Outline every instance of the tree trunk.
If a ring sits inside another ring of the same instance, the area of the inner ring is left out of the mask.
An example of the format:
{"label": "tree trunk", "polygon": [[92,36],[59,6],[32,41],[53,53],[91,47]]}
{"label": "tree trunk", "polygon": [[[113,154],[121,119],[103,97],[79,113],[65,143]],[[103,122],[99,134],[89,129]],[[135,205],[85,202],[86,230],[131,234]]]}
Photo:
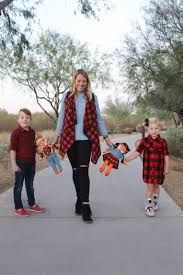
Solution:
{"label": "tree trunk", "polygon": [[183,128],[183,110],[178,113],[179,122],[179,126],[182,126]]}
{"label": "tree trunk", "polygon": [[5,1],[1,1],[0,4],[0,11],[5,9],[9,4],[12,4],[10,3],[14,1],[12,0],[3,0]]}
{"label": "tree trunk", "polygon": [[179,121],[178,114],[175,112],[172,113],[174,121],[176,127],[178,127],[179,123]]}

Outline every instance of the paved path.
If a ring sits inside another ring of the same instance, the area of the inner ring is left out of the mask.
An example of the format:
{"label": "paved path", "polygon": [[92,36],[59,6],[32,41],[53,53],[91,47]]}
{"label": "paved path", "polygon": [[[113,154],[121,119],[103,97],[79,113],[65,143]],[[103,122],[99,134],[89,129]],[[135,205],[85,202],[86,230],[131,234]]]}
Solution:
{"label": "paved path", "polygon": [[[98,172],[101,159],[96,167],[92,165],[90,172],[91,182],[91,204],[95,223],[89,225],[82,222],[80,217],[74,215],[74,190],[71,178],[71,170],[67,159],[63,162],[64,173],[60,176],[54,176],[49,168],[37,173],[35,181],[36,196],[39,203],[47,208],[47,212],[43,214],[33,214],[28,218],[21,218],[12,216],[12,189],[0,196],[0,275],[117,275],[183,275],[183,214],[162,188],[161,199],[161,209],[155,218],[145,217],[143,210],[143,195],[144,187],[141,177],[141,160],[135,160],[126,167],[121,165],[118,171],[114,170],[107,178]],[[130,137],[125,136],[117,140],[127,142],[132,147],[137,136]],[[24,204],[26,205],[26,196],[23,195]]]}

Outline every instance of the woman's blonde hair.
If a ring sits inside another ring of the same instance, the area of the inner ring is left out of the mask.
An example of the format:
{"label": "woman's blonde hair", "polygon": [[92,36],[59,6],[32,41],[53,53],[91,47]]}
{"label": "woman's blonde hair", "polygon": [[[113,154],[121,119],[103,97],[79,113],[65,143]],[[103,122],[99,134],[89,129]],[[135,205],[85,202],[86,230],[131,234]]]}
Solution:
{"label": "woman's blonde hair", "polygon": [[75,82],[77,76],[80,75],[81,75],[86,78],[87,82],[87,84],[84,92],[85,94],[89,99],[90,101],[92,98],[91,83],[88,75],[86,71],[82,69],[77,70],[74,74],[73,77],[71,84],[71,96],[75,94],[76,93]]}
{"label": "woman's blonde hair", "polygon": [[148,126],[151,124],[158,124],[156,125],[160,126],[160,122],[158,118],[154,117],[152,117],[148,119]]}

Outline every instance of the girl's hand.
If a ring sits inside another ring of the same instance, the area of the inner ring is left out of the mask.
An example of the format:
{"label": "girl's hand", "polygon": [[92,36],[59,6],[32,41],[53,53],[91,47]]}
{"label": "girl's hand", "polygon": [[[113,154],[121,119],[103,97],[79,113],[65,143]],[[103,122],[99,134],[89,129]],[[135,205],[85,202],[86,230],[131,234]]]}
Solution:
{"label": "girl's hand", "polygon": [[164,175],[168,175],[169,171],[169,169],[165,167],[164,171]]}
{"label": "girl's hand", "polygon": [[105,140],[106,144],[110,147],[113,147],[114,146],[112,142],[109,137],[106,137]]}

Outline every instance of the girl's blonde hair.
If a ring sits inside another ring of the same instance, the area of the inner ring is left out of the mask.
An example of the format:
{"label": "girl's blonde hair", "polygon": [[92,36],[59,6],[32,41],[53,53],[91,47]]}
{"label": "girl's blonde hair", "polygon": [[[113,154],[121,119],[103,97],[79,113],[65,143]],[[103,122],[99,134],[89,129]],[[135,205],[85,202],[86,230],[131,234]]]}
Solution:
{"label": "girl's blonde hair", "polygon": [[74,74],[71,84],[71,95],[69,96],[73,96],[76,93],[75,82],[77,76],[80,75],[81,75],[87,79],[87,84],[84,92],[85,94],[89,99],[90,101],[92,98],[91,83],[88,75],[86,71],[82,69],[78,69],[80,70],[77,70]]}
{"label": "girl's blonde hair", "polygon": [[151,124],[158,124],[156,125],[160,126],[160,122],[158,118],[154,117],[152,117],[148,119],[148,126]]}

